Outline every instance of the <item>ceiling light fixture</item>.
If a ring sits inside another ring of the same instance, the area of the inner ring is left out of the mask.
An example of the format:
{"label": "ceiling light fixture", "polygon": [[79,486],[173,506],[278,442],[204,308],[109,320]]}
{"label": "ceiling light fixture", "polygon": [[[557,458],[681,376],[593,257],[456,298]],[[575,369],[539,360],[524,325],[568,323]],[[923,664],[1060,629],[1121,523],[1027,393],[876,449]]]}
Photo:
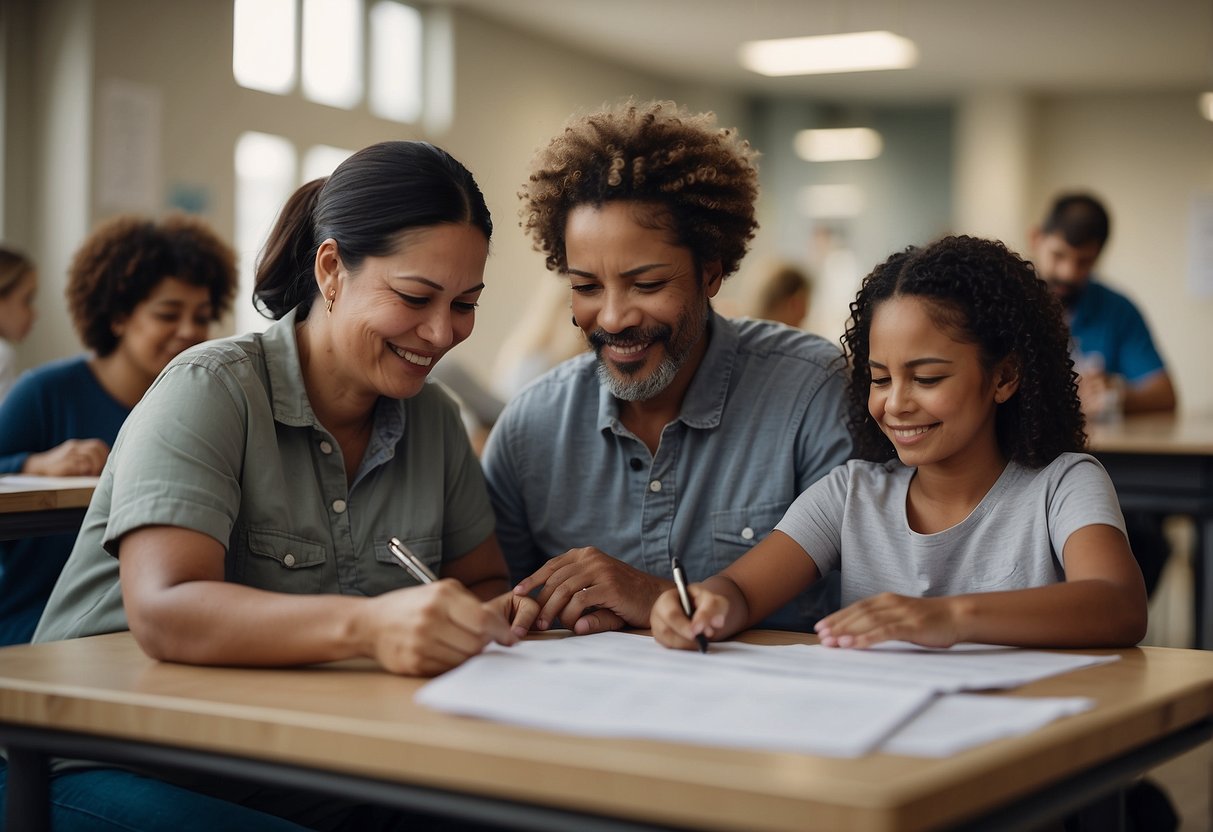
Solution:
{"label": "ceiling light fixture", "polygon": [[739,51],[739,60],[743,67],[757,73],[772,76],[836,73],[908,68],[916,64],[918,56],[917,46],[911,41],[887,31],[864,32],[744,42]]}
{"label": "ceiling light fixture", "polygon": [[874,159],[881,154],[883,147],[881,135],[875,129],[860,127],[855,128],[809,129],[798,131],[794,140],[795,151],[800,158],[812,162],[820,162],[862,160]]}
{"label": "ceiling light fixture", "polygon": [[1204,118],[1213,121],[1213,92],[1205,92],[1200,95],[1199,100],[1199,108],[1201,113]]}

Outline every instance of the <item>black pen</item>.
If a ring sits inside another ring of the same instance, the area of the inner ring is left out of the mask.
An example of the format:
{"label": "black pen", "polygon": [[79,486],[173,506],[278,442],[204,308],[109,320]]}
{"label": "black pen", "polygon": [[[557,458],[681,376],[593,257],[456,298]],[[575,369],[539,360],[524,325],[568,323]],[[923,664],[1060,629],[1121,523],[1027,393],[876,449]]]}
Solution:
{"label": "black pen", "polygon": [[390,537],[388,545],[389,550],[401,565],[421,584],[429,584],[440,580],[402,541],[395,537]]}
{"label": "black pen", "polygon": [[[693,618],[695,610],[691,597],[688,591],[686,577],[678,557],[671,557],[671,567],[674,580],[682,608],[689,620]],[[708,649],[708,640],[701,632],[695,638],[701,653],[706,653]]]}

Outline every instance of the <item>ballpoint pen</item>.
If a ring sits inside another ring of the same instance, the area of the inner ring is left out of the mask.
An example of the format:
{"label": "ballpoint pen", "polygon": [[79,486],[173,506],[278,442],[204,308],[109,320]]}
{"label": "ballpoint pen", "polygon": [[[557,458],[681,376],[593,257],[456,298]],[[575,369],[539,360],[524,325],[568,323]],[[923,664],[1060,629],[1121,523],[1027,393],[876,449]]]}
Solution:
{"label": "ballpoint pen", "polygon": [[390,537],[388,545],[389,550],[404,569],[421,584],[430,584],[440,579],[401,541],[395,537]]}
{"label": "ballpoint pen", "polygon": [[[671,567],[675,584],[683,611],[689,619],[693,618],[695,610],[691,597],[688,591],[686,577],[678,557],[671,557]],[[700,632],[695,638],[701,653],[706,653],[708,649],[708,639]]]}

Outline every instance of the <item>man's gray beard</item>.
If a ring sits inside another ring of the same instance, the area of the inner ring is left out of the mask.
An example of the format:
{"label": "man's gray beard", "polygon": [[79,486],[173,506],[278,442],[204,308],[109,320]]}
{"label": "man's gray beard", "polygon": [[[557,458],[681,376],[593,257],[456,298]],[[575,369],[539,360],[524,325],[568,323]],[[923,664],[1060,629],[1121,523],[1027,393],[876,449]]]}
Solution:
{"label": "man's gray beard", "polygon": [[653,372],[646,377],[639,379],[618,376],[608,367],[606,361],[600,357],[597,366],[597,373],[600,380],[614,397],[626,401],[644,401],[655,397],[666,389],[674,379],[681,366],[673,357],[667,355]]}

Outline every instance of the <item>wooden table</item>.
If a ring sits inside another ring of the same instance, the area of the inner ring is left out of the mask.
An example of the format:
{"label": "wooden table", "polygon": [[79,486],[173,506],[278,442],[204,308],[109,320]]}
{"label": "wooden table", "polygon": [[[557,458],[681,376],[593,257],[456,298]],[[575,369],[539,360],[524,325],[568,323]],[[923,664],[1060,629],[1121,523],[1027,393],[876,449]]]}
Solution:
{"label": "wooden table", "polygon": [[[72,641],[0,649],[0,742],[9,750],[9,830],[23,829],[45,809],[37,774],[46,754],[224,774],[389,805],[405,806],[532,830],[685,829],[732,830],[847,830],[851,832],[912,832],[930,829],[1020,829],[1062,815],[1120,790],[1142,772],[1207,740],[1213,732],[1213,653],[1147,647],[1119,651],[1122,660],[1026,685],[1016,695],[1086,695],[1097,699],[1098,707],[1025,736],[1000,740],[942,760],[874,754],[858,759],[834,759],[790,753],[711,748],[654,741],[581,738],[435,713],[414,704],[411,697],[424,680],[394,677],[363,661],[278,671],[161,664],[145,657],[127,632]],[[812,641],[810,636],[769,632],[752,634],[749,640],[777,643]],[[1091,828],[1116,829],[1106,817]]]}
{"label": "wooden table", "polygon": [[13,539],[76,531],[80,526],[97,482],[96,477],[35,477],[22,475],[9,477],[0,477],[0,540]]}
{"label": "wooden table", "polygon": [[1090,448],[1109,472],[1124,509],[1187,515],[1193,518],[1196,529],[1196,549],[1193,565],[1195,577],[1194,626],[1196,647],[1213,649],[1213,415],[1183,414],[1177,416],[1168,414],[1131,417],[1117,422],[1093,424],[1089,430]]}

